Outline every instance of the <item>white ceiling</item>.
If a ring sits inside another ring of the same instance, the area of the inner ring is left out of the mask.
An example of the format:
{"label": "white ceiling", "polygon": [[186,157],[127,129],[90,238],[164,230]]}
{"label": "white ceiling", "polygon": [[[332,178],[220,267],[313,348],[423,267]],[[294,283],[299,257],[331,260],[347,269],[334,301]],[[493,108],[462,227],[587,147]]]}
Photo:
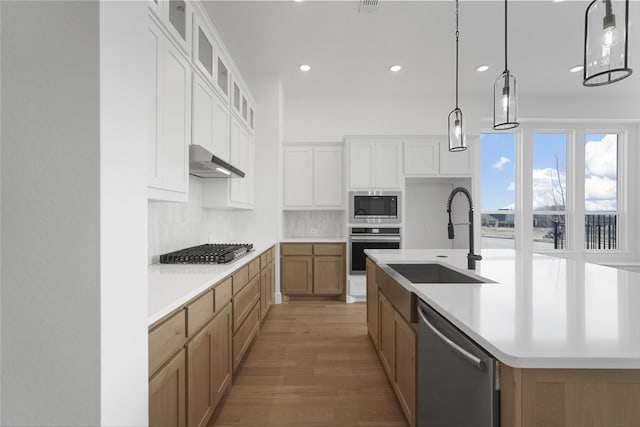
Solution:
{"label": "white ceiling", "polygon": [[[455,50],[455,1],[412,1],[382,0],[374,13],[359,13],[359,1],[346,0],[336,1],[321,0],[297,2],[291,0],[233,1],[205,1],[205,7],[243,75],[279,75],[287,94],[322,93],[357,94],[407,94],[411,93],[452,94],[454,90]],[[584,12],[588,1],[568,1],[558,3],[547,1],[513,1],[509,3],[509,68],[517,77],[520,95],[535,94],[618,96],[640,96],[640,33],[635,27],[630,30],[630,65],[635,73],[617,84],[587,89],[581,85],[582,73],[568,73],[569,67],[583,63]],[[504,70],[504,2],[471,0],[460,2],[460,90],[462,94],[491,95],[495,78]],[[631,23],[640,16],[640,1],[631,0]],[[403,71],[392,74],[388,69],[391,64],[402,64]],[[307,73],[299,72],[298,66],[304,63],[311,65],[313,69]],[[475,71],[476,65],[489,64],[491,69],[483,73]]]}

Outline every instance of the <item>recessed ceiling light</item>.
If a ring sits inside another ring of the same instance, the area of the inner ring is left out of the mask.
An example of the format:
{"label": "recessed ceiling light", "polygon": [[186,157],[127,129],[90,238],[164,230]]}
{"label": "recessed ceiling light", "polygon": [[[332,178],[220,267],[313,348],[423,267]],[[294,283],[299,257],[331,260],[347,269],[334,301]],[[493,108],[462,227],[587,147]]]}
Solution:
{"label": "recessed ceiling light", "polygon": [[578,65],[571,67],[569,70],[570,72],[575,73],[583,70],[583,65]]}
{"label": "recessed ceiling light", "polygon": [[305,0],[303,0],[293,0],[296,2],[301,2]]}
{"label": "recessed ceiling light", "polygon": [[306,72],[310,70],[312,68],[308,65],[305,64],[301,65],[300,64],[299,68],[301,71]]}
{"label": "recessed ceiling light", "polygon": [[402,68],[402,66],[398,65],[393,65],[388,69],[393,72],[397,72],[401,70]]}
{"label": "recessed ceiling light", "polygon": [[[552,2],[557,3],[563,2],[566,0],[552,0]],[[300,0],[295,0],[298,1]]]}
{"label": "recessed ceiling light", "polygon": [[480,65],[475,69],[479,72],[483,72],[489,69],[489,66],[487,65]]}

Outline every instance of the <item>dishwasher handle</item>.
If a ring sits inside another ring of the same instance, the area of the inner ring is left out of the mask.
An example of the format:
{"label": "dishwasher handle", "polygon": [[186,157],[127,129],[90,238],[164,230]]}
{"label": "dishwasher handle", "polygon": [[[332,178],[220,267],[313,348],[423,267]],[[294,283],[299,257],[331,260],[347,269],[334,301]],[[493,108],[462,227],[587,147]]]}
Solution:
{"label": "dishwasher handle", "polygon": [[453,349],[464,358],[476,366],[479,370],[483,371],[486,369],[486,365],[484,361],[464,349],[447,337],[429,322],[422,308],[418,306],[418,313],[421,319],[430,330],[435,334],[444,342]]}

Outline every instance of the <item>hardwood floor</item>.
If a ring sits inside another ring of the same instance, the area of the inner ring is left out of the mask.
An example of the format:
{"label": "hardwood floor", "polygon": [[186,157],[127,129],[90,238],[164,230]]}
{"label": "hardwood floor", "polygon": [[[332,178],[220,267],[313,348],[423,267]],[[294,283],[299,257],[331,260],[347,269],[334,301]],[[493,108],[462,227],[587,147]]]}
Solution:
{"label": "hardwood floor", "polygon": [[319,427],[340,426],[407,426],[403,414],[367,334],[366,321],[366,307],[364,303],[318,302],[289,302],[272,306],[258,337],[234,379],[232,388],[211,419],[209,426]]}

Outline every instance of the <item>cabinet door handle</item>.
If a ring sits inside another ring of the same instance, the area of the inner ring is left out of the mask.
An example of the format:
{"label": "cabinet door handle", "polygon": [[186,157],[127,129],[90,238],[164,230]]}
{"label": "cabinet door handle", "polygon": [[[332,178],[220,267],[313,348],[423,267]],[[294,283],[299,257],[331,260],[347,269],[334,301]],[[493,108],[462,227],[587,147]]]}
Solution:
{"label": "cabinet door handle", "polygon": [[458,353],[464,358],[476,366],[480,370],[484,371],[486,367],[484,361],[467,351],[451,340],[436,328],[427,320],[426,316],[421,307],[418,307],[418,313],[421,319],[428,328],[445,343]]}

